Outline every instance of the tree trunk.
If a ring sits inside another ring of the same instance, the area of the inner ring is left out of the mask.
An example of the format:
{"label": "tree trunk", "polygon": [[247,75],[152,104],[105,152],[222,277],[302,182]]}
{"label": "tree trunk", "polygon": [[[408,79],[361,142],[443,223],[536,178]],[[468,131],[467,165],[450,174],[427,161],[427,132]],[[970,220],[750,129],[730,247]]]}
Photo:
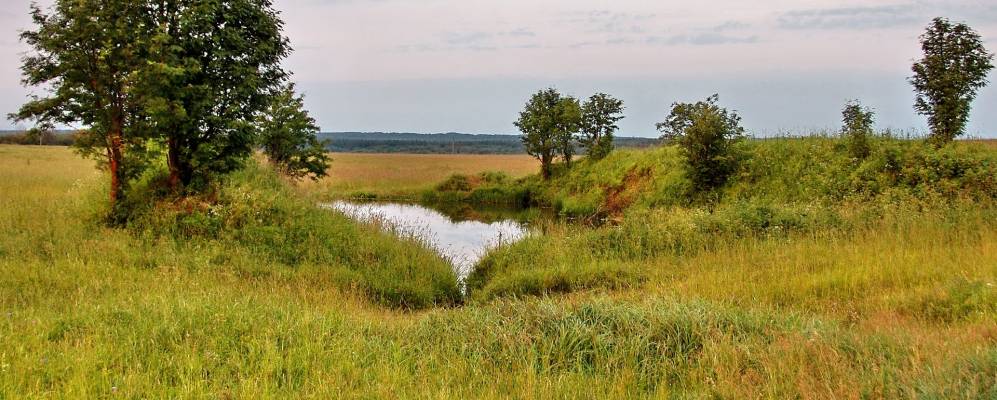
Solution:
{"label": "tree trunk", "polygon": [[548,155],[544,154],[541,158],[541,173],[542,179],[546,181],[550,178],[551,174],[551,167],[552,157]]}
{"label": "tree trunk", "polygon": [[109,168],[111,176],[110,201],[112,211],[117,206],[118,202],[123,196],[123,188],[122,175],[123,177],[122,165],[123,155],[122,148],[123,144],[122,133],[123,126],[120,116],[113,116],[111,122],[109,137],[108,156]]}
{"label": "tree trunk", "polygon": [[179,154],[179,147],[174,137],[169,137],[167,141],[168,149],[167,160],[169,172],[168,184],[171,190],[177,190],[181,182],[181,178]]}

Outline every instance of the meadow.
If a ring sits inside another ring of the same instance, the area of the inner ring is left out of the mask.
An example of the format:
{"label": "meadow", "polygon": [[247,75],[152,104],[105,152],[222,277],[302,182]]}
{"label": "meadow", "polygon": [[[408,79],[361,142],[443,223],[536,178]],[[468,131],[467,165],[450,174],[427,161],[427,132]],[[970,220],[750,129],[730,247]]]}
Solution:
{"label": "meadow", "polygon": [[[155,204],[130,227],[109,229],[98,220],[103,202],[102,174],[64,148],[0,145],[0,337],[0,398],[219,398],[618,398],[996,398],[997,390],[997,224],[994,149],[970,145],[935,153],[914,144],[887,142],[877,148],[893,165],[875,157],[864,167],[838,156],[834,139],[749,143],[754,160],[724,192],[724,200],[708,207],[684,195],[674,148],[620,151],[599,162],[581,162],[545,188],[535,178],[536,164],[526,157],[464,156],[333,155],[332,178],[293,187],[254,164],[220,187],[217,199]],[[527,193],[530,201],[568,215],[599,214],[601,225],[555,224],[542,235],[495,251],[478,266],[467,296],[460,295],[444,261],[413,240],[396,238],[314,206],[315,200],[367,193],[412,198],[453,187],[439,184],[453,174],[473,175],[498,169],[509,176],[501,180],[471,179],[449,199],[500,199],[500,193]],[[903,160],[931,161],[923,170]],[[495,195],[474,197],[478,189]]]}
{"label": "meadow", "polygon": [[306,182],[303,186],[307,191],[331,198],[352,198],[413,199],[418,197],[418,192],[430,188],[452,174],[476,174],[487,171],[501,171],[518,178],[536,172],[536,161],[528,155],[459,155],[437,154],[399,154],[331,153],[333,164],[328,177],[318,182]]}

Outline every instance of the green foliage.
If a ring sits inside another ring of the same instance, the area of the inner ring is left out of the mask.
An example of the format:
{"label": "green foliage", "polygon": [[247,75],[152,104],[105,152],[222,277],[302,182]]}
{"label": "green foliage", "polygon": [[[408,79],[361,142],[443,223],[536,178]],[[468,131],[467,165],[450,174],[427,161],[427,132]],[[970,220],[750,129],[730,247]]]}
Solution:
{"label": "green foliage", "polygon": [[[166,178],[164,173],[149,174],[126,200],[134,205],[135,214],[130,217],[129,229],[137,235],[151,240],[168,239],[183,247],[196,247],[214,243],[230,249],[233,253],[249,253],[257,262],[288,268],[321,268],[331,275],[336,284],[345,290],[356,288],[375,301],[391,306],[416,309],[459,302],[461,297],[453,271],[449,264],[420,244],[378,232],[372,227],[360,227],[347,218],[331,212],[315,208],[311,203],[290,193],[275,173],[252,163],[246,168],[232,175],[230,179],[199,196],[173,197],[163,191]],[[272,273],[265,270],[253,273]]]}
{"label": "green foliage", "polygon": [[529,205],[528,191],[517,186],[508,175],[502,172],[492,172],[486,171],[474,176],[459,174],[452,175],[432,189],[423,193],[420,199],[425,203],[444,207],[457,203],[466,203],[472,205],[480,205],[522,207]]}
{"label": "green foliage", "polygon": [[[989,203],[997,199],[997,158],[992,151],[972,145],[956,146],[937,149],[921,142],[883,138],[871,139],[869,157],[857,161],[842,149],[848,144],[842,140],[824,137],[747,140],[738,145],[743,160],[738,171],[717,195],[728,200],[777,204],[810,201],[821,203],[904,201],[926,205],[967,200]],[[468,202],[478,197],[477,192],[489,192],[492,203],[552,207],[561,215],[595,223],[606,219],[615,220],[629,210],[647,208],[703,205],[702,198],[696,195],[683,167],[685,159],[674,145],[651,149],[614,151],[603,160],[585,160],[572,169],[560,172],[549,182],[535,176],[493,185],[472,184],[458,198]],[[503,201],[497,201],[497,193],[507,195]]]}
{"label": "green foliage", "polygon": [[20,38],[34,50],[23,62],[24,83],[33,86],[50,85],[49,96],[31,99],[13,117],[18,120],[34,119],[44,126],[52,124],[81,125],[88,127],[77,134],[75,145],[83,155],[94,158],[110,171],[112,205],[124,196],[130,181],[137,178],[166,149],[172,187],[195,184],[194,188],[204,187],[211,177],[237,170],[250,154],[256,141],[253,123],[287,75],[279,65],[291,49],[281,33],[282,23],[269,0],[234,0],[212,1],[174,0],[151,2],[137,0],[85,1],[58,0],[48,15],[38,6],[32,5],[32,16],[36,29],[23,32]]}
{"label": "green foliage", "polygon": [[914,107],[917,112],[928,117],[928,122],[931,128],[931,142],[936,146],[943,146],[962,134],[969,117],[972,102],[978,91],[987,84],[987,75],[993,67],[992,62],[994,55],[987,51],[979,34],[964,23],[952,23],[944,18],[935,18],[920,39],[924,57],[913,65],[912,69],[914,74],[909,80],[917,93]]}
{"label": "green foliage", "polygon": [[319,130],[314,119],[310,117],[304,107],[302,96],[296,96],[293,84],[290,84],[273,98],[269,106],[258,119],[259,141],[264,153],[272,165],[284,174],[296,180],[309,175],[314,181],[327,175],[330,159],[325,150],[325,144],[315,137]]}
{"label": "green foliage", "polygon": [[563,96],[555,89],[549,88],[533,95],[521,113],[519,118],[514,124],[523,133],[521,139],[528,153],[541,161],[541,174],[544,179],[550,179],[553,161],[558,155],[562,156],[566,164],[570,164],[571,159],[574,152],[574,135],[580,127],[581,119],[581,109],[576,98]]}
{"label": "green foliage", "polygon": [[256,145],[257,128],[253,125],[258,115],[270,105],[273,96],[279,95],[287,75],[280,64],[290,51],[288,40],[282,33],[283,23],[270,0],[234,0],[212,1],[170,0],[158,4],[150,11],[154,17],[155,36],[149,44],[149,54],[142,69],[137,71],[138,89],[142,99],[142,113],[148,117],[146,128],[155,132],[165,142],[168,152],[171,185],[202,187],[213,178],[239,169]]}
{"label": "green foliage", "polygon": [[441,191],[447,191],[466,192],[471,190],[472,188],[470,179],[466,175],[458,174],[453,174],[448,179],[436,186],[434,190]]}
{"label": "green foliage", "polygon": [[46,96],[32,98],[10,117],[15,120],[36,120],[43,129],[54,124],[72,125],[79,124],[88,128],[77,133],[76,146],[80,153],[98,161],[100,166],[109,170],[111,178],[110,195],[112,205],[123,196],[129,180],[141,174],[146,164],[146,131],[138,127],[141,117],[137,115],[141,105],[131,73],[144,67],[151,26],[148,3],[139,0],[85,1],[60,0],[56,2],[48,15],[37,3],[30,6],[35,29],[21,32],[20,37],[32,50],[22,61],[23,83],[30,86],[44,86],[48,88]]}
{"label": "green foliage", "polygon": [[575,150],[575,134],[580,131],[582,119],[582,110],[578,100],[570,95],[562,98],[556,108],[555,128],[558,145],[562,159],[566,166],[570,168]]}
{"label": "green foliage", "polygon": [[613,148],[614,135],[618,128],[617,123],[624,118],[622,114],[624,109],[622,101],[601,92],[590,97],[582,106],[581,135],[578,141],[581,146],[586,149],[586,153],[589,158],[598,160],[603,158],[611,152]]}
{"label": "green foliage", "polygon": [[695,208],[679,208],[661,209],[637,208],[630,210],[618,224],[590,229],[574,227],[551,227],[541,236],[530,237],[509,246],[492,251],[476,266],[467,283],[471,297],[477,301],[506,296],[538,295],[594,289],[636,288],[647,279],[648,271],[642,267],[643,261],[664,257],[687,256],[709,251],[746,238],[783,238],[798,233],[830,232],[852,228],[853,222],[845,222],[840,213],[831,208],[793,205],[780,205],[746,201],[718,205],[711,212]]}
{"label": "green foliage", "polygon": [[[869,156],[857,164],[853,158],[841,151],[842,140],[823,137],[745,141],[741,147],[748,157],[738,173],[722,190],[719,202],[703,205],[688,196],[688,181],[679,167],[683,162],[681,154],[674,146],[644,151],[618,151],[599,161],[586,162],[543,185],[535,185],[535,176],[506,186],[507,190],[517,187],[526,188],[533,203],[554,206],[560,213],[600,227],[547,227],[543,236],[530,237],[512,245],[490,252],[467,281],[472,298],[479,300],[505,296],[536,295],[594,289],[639,287],[648,278],[649,271],[639,266],[648,260],[718,252],[726,246],[748,240],[779,240],[810,235],[848,236],[855,232],[888,223],[897,229],[933,210],[955,210],[930,216],[942,220],[968,215],[990,218],[997,196],[997,155],[984,148],[966,145],[937,149],[921,142],[878,139]],[[969,212],[978,207],[984,211]]]}
{"label": "green foliage", "polygon": [[740,118],[736,113],[721,107],[717,104],[719,96],[715,94],[700,102],[694,103],[674,103],[670,114],[664,122],[657,124],[657,128],[664,134],[665,139],[678,145],[685,160],[686,172],[695,189],[701,192],[710,191],[724,185],[737,168],[739,160],[734,148],[735,143],[743,137],[744,130],[740,125]]}
{"label": "green foliage", "polygon": [[856,166],[852,158],[836,151],[837,142],[830,139],[809,138],[748,142],[745,151],[750,155],[736,181],[725,194],[737,198],[764,198],[772,201],[787,202],[809,199],[832,202],[857,201],[909,197],[914,203],[927,202],[953,202],[962,199],[989,202],[996,198],[995,178],[990,176],[997,174],[997,160],[992,152],[971,146],[937,149],[919,142],[883,139],[876,140],[871,155]]}
{"label": "green foliage", "polygon": [[856,100],[847,102],[842,112],[842,119],[843,123],[841,134],[847,142],[848,151],[852,158],[859,160],[867,158],[871,151],[870,144],[870,140],[873,133],[874,113],[870,108],[864,107]]}
{"label": "green foliage", "polygon": [[[555,225],[519,245],[499,249],[495,260],[523,258],[521,266],[495,264],[494,296],[422,312],[380,307],[396,296],[432,285],[421,277],[450,272],[441,260],[409,241],[401,242],[312,207],[314,202],[294,198],[271,169],[254,166],[217,185],[217,199],[202,194],[202,202],[160,201],[133,230],[109,229],[81,216],[103,208],[104,178],[64,149],[0,145],[0,356],[0,397],[175,398],[376,398],[388,395],[403,398],[944,398],[993,399],[997,393],[997,351],[994,347],[997,218],[992,202],[980,201],[925,203],[907,186],[889,186],[879,195],[823,206],[824,190],[848,179],[827,175],[856,169],[838,139],[821,138],[748,141],[755,158],[783,161],[785,165],[746,165],[715,208],[650,206],[639,198],[622,221],[597,228]],[[952,185],[969,195],[994,152],[960,142],[937,151],[923,143],[877,141],[873,152],[919,176],[950,176],[917,185],[926,189]],[[585,184],[611,181],[650,166],[652,174],[641,192],[663,202],[684,180],[676,147],[614,152],[598,163],[583,161],[563,175],[586,179]],[[190,238],[180,240],[167,228],[178,212],[195,216]],[[136,182],[131,194],[165,178],[162,165]],[[572,295],[535,297],[549,281],[550,293],[570,289]],[[909,160],[921,153],[930,166],[919,172]],[[250,232],[227,234],[237,221]]]}

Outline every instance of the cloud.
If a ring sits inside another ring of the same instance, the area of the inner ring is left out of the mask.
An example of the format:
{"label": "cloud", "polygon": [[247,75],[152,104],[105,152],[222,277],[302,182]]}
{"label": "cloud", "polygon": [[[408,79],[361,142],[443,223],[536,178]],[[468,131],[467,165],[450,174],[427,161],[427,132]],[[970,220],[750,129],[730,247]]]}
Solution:
{"label": "cloud", "polygon": [[514,30],[503,32],[498,33],[499,36],[520,37],[534,37],[537,35],[534,31],[524,28],[519,28]]}
{"label": "cloud", "polygon": [[564,14],[563,20],[569,23],[583,25],[584,33],[643,33],[647,31],[645,24],[656,17],[654,13],[647,13],[641,14],[622,12],[614,12],[607,10],[595,10],[597,11],[577,12],[573,12]]}
{"label": "cloud", "polygon": [[493,37],[493,34],[487,32],[477,31],[475,32],[445,32],[441,34],[443,40],[446,44],[457,47],[476,45],[489,40]]}
{"label": "cloud", "polygon": [[744,44],[757,43],[759,39],[758,36],[734,36],[715,33],[698,33],[700,34],[682,35],[676,35],[664,37],[658,36],[649,36],[645,38],[645,43],[655,45],[687,45],[702,46],[732,44]]}
{"label": "cloud", "polygon": [[751,27],[751,25],[747,23],[731,20],[733,21],[727,21],[723,23],[712,28],[713,32],[720,32],[736,30],[741,30],[746,29]]}
{"label": "cloud", "polygon": [[800,10],[787,11],[778,17],[777,23],[780,28],[787,29],[878,29],[912,25],[922,22],[922,17],[915,12],[913,5],[888,5],[884,6],[835,8]]}
{"label": "cloud", "polygon": [[493,51],[501,49],[530,49],[539,48],[539,44],[526,42],[515,39],[531,38],[537,36],[533,31],[523,28],[496,32],[476,31],[462,32],[450,31],[437,33],[438,43],[405,44],[392,47],[395,52],[429,52],[469,50],[474,51]]}

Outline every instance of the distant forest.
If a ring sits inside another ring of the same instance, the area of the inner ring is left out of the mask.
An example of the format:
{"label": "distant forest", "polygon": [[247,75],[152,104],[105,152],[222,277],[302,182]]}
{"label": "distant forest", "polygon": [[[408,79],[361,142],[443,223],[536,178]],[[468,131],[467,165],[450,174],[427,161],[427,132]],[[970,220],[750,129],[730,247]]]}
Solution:
{"label": "distant forest", "polygon": [[[337,132],[335,133],[319,133],[319,139],[329,139],[328,150],[335,152],[378,153],[476,154],[525,154],[525,149],[518,135],[476,134],[452,133],[430,134],[366,132]],[[614,141],[617,147],[648,147],[658,144],[659,140],[654,138],[618,137]]]}
{"label": "distant forest", "polygon": [[[524,154],[525,150],[518,135],[446,133],[436,134],[365,132],[327,132],[318,134],[319,139],[328,141],[326,148],[332,152],[363,153],[409,153],[434,154]],[[0,131],[0,144],[12,144],[55,145],[68,146],[74,142],[73,131],[46,132],[43,136],[27,134],[23,131]],[[617,137],[615,143],[617,147],[648,147],[658,144],[659,140],[655,138]]]}

